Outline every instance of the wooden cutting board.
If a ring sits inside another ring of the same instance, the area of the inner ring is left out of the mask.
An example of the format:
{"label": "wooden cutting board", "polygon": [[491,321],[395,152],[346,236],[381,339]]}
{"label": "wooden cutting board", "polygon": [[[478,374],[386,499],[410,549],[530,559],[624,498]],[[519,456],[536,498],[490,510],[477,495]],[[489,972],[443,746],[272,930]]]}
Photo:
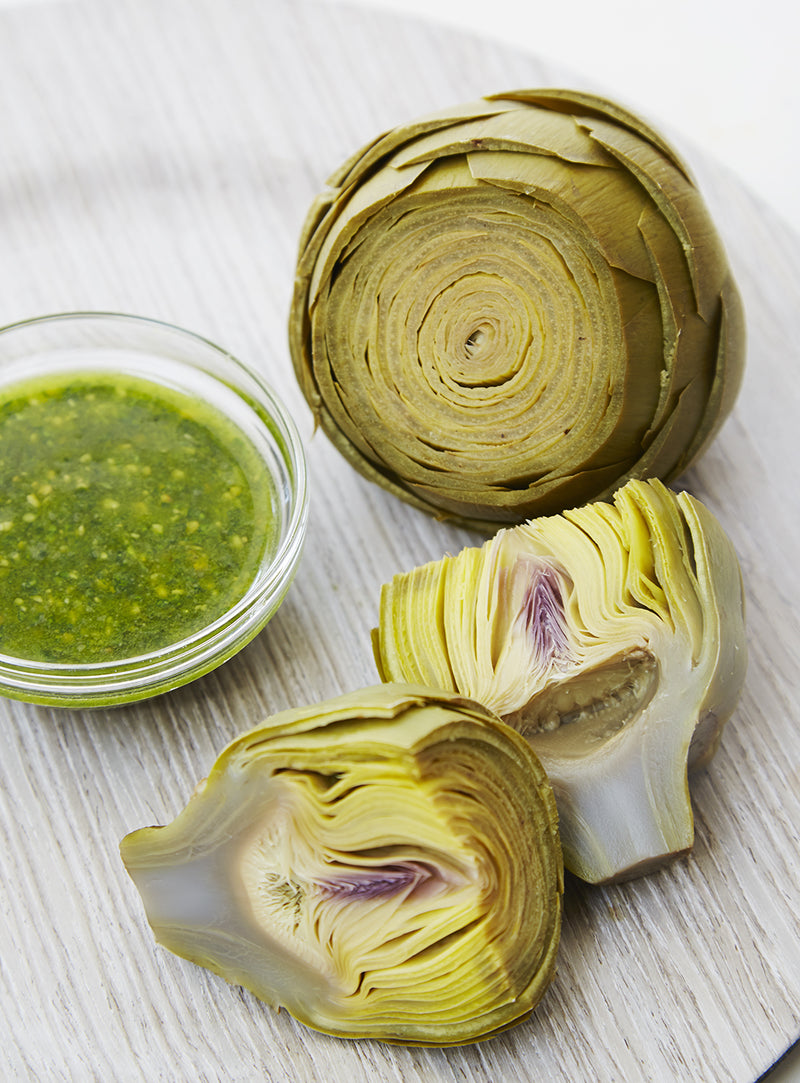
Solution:
{"label": "wooden cutting board", "polygon": [[698,842],[689,858],[643,880],[597,889],[568,880],[559,973],[531,1021],[486,1044],[441,1051],[342,1041],[312,1033],[242,991],[156,946],[116,848],[128,830],[173,818],[227,741],[269,713],[377,682],[369,645],[380,584],[393,574],[477,539],[424,516],[361,480],[313,427],[290,370],[285,331],[297,236],[308,204],[335,166],[384,128],[444,105],[519,86],[581,85],[577,76],[492,44],[404,19],[296,0],[81,0],[0,14],[0,321],[71,309],[121,310],[167,319],[206,335],[262,370],[288,404],[307,442],[312,488],[310,535],[297,579],[277,617],[242,654],[196,684],[152,701],[111,711],[60,711],[0,701],[0,1077],[15,1080],[447,1081],[752,1081],[800,1035],[800,776],[797,435],[800,412],[800,238],[696,148],[683,146],[723,233],[745,299],[749,324],[749,366],[739,404],[714,447],[683,482],[717,513],[739,551],[747,585],[751,662],[745,694],[711,767],[693,780]]}

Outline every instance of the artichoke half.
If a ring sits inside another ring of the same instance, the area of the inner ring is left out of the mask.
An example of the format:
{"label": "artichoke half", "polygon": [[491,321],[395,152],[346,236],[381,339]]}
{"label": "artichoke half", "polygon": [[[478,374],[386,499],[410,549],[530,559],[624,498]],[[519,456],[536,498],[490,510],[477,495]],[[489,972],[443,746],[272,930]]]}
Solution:
{"label": "artichoke half", "polygon": [[310,208],[301,239],[288,335],[296,375],[317,420],[336,446],[362,474],[419,508],[485,530],[609,496],[630,477],[674,479],[704,450],[733,406],[745,361],[742,305],[722,245],[704,202],[683,163],[660,136],[626,110],[593,95],[563,90],[529,90],[494,96],[406,124],[379,137],[342,166]]}
{"label": "artichoke half", "polygon": [[630,481],[613,499],[499,531],[492,540],[396,577],[382,589],[379,627],[372,633],[375,657],[384,680],[410,680],[457,691],[485,704],[528,739],[556,791],[565,866],[585,881],[600,882],[636,876],[691,848],[694,835],[687,770],[708,763],[738,699],[746,667],[743,587],[738,562],[729,539],[711,513],[688,493],[675,494],[656,481]]}
{"label": "artichoke half", "polygon": [[536,1005],[553,975],[560,932],[563,870],[553,793],[528,744],[484,709],[455,696],[384,684],[311,707],[278,714],[225,749],[186,807],[171,824],[132,832],[121,843],[122,858],[138,889],[157,939],[172,951],[246,987],[274,1007],[282,1006],[308,1026],[342,1037],[369,1037],[410,1044],[446,1045],[483,1039],[525,1018]]}

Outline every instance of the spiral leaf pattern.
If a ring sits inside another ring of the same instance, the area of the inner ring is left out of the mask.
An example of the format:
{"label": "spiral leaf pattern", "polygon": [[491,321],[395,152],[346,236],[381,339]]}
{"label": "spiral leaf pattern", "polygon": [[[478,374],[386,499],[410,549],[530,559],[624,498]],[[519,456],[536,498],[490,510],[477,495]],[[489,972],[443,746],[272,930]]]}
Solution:
{"label": "spiral leaf pattern", "polygon": [[365,476],[426,511],[488,530],[607,496],[631,477],[673,479],[701,454],[733,406],[744,363],[744,324],[739,296],[714,224],[686,168],[661,137],[631,113],[592,95],[555,90],[503,94],[419,120],[382,135],[342,167],[309,211],[300,245],[290,323],[290,346],[297,377],[316,418],[336,446]]}

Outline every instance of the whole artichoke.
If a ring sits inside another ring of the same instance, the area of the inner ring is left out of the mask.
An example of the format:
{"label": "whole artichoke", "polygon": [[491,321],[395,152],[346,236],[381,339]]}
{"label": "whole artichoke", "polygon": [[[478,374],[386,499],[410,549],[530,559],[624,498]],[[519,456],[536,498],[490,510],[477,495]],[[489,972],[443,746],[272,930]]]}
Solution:
{"label": "whole artichoke", "polygon": [[289,342],[297,377],[315,416],[334,444],[361,473],[421,509],[485,530],[608,496],[629,478],[674,479],[702,452],[728,414],[738,391],[744,360],[744,327],[740,300],[717,232],[687,169],[663,139],[629,111],[593,95],[561,90],[528,90],[494,96],[406,124],[379,137],[341,167],[309,212],[300,243]]}
{"label": "whole artichoke", "polygon": [[370,1037],[411,1044],[449,1045],[488,1037],[528,1016],[554,974],[560,929],[563,871],[554,798],[545,774],[525,741],[482,708],[453,695],[404,686],[383,685],[273,717],[227,747],[185,808],[170,825],[142,829],[127,836],[121,846],[123,861],[141,894],[157,939],[174,952],[244,986],[273,1006],[282,1006],[308,1026],[344,1037]]}
{"label": "whole artichoke", "polygon": [[589,882],[609,881],[641,874],[693,846],[694,830],[686,768],[707,764],[739,696],[747,665],[741,572],[731,543],[710,511],[686,493],[675,494],[655,481],[630,481],[609,503],[600,503],[503,530],[487,543],[395,577],[381,592],[380,624],[373,637],[376,660],[384,680],[412,680],[456,691],[484,703],[527,738],[547,772],[556,793],[565,867]]}

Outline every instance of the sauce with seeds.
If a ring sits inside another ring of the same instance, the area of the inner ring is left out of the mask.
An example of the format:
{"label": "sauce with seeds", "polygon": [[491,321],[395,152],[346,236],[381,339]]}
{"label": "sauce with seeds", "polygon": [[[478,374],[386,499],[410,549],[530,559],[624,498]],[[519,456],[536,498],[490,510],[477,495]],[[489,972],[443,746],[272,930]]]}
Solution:
{"label": "sauce with seeds", "polygon": [[204,401],[140,378],[103,371],[58,374],[0,389],[0,654],[53,663],[93,663],[133,657],[177,642],[221,616],[247,591],[266,549],[274,547],[277,498],[273,481],[254,446],[232,421]]}

